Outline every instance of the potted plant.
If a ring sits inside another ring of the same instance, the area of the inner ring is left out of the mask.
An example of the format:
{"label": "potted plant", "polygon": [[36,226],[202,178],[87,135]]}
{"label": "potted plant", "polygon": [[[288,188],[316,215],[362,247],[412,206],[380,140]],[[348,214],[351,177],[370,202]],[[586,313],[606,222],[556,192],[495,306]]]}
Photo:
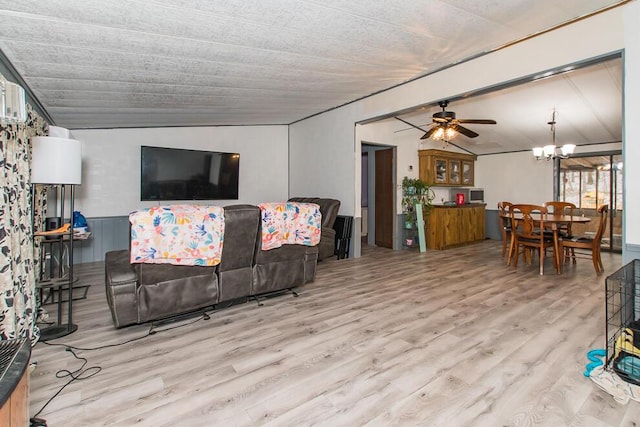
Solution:
{"label": "potted plant", "polygon": [[402,206],[405,217],[405,228],[414,228],[416,225],[417,216],[415,211],[415,207],[418,203],[422,205],[423,213],[423,219],[427,215],[432,207],[432,203],[435,196],[433,191],[430,186],[425,183],[418,178],[410,178],[405,176],[402,181]]}

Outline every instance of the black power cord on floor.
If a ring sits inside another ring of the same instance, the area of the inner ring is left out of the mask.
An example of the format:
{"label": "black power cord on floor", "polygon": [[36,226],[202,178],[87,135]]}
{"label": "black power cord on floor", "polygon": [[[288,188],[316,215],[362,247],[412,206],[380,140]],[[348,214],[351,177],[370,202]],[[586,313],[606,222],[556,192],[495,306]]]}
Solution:
{"label": "black power cord on floor", "polygon": [[[81,351],[91,351],[120,346],[146,338],[159,332],[165,332],[194,324],[201,320],[209,320],[210,316],[207,312],[203,312],[201,316],[189,322],[174,326],[160,329],[156,329],[152,323],[148,331],[145,335],[137,337],[118,343],[89,348],[84,348],[62,343],[51,343],[43,340],[42,343],[51,346],[57,346],[64,347],[66,352],[71,352],[76,359],[84,361],[82,365],[77,371],[60,370],[55,373],[57,378],[71,377],[71,379],[66,383],[52,396],[47,401],[40,409],[30,420],[30,427],[47,427],[46,420],[38,418],[38,416],[52,400],[56,397],[69,385],[73,382],[90,378],[99,373],[103,369],[99,366],[84,368],[88,361],[86,358],[77,356],[74,350]],[[91,374],[84,375],[91,370]]]}
{"label": "black power cord on floor", "polygon": [[47,401],[30,420],[30,426],[34,427],[39,426],[46,426],[46,421],[42,419],[37,418],[38,416],[52,400],[56,397],[69,385],[73,382],[88,379],[98,374],[103,369],[99,366],[85,367],[89,361],[86,358],[80,357],[70,348],[64,349],[69,352],[77,359],[82,361],[81,367],[74,371],[70,371],[65,369],[57,371],[55,375],[58,378],[70,377],[70,379],[53,395]]}
{"label": "black power cord on floor", "polygon": [[120,346],[123,345],[146,338],[159,332],[163,332],[191,325],[203,320],[209,320],[210,318],[209,314],[205,312],[201,316],[189,322],[166,328],[158,329],[152,324],[146,334],[141,336],[130,339],[119,343],[111,344],[107,344],[102,346],[86,348],[74,346],[69,344],[59,343],[51,343],[44,340],[43,343],[50,346],[58,346],[81,351],[91,351]]}

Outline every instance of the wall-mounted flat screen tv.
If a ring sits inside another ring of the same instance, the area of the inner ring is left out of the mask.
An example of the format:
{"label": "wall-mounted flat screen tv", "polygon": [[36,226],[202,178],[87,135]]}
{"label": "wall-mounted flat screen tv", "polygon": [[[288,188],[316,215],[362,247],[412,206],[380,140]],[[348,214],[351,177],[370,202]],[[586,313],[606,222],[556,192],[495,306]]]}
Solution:
{"label": "wall-mounted flat screen tv", "polygon": [[191,200],[227,200],[238,199],[239,171],[239,154],[182,149],[145,146],[141,146],[141,201]]}

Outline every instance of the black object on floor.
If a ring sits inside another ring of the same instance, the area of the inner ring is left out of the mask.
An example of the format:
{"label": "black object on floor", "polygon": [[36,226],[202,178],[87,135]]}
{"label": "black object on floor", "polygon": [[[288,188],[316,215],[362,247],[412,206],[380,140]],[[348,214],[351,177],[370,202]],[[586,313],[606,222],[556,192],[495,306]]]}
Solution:
{"label": "black object on floor", "polygon": [[348,258],[349,254],[350,242],[352,234],[353,220],[353,216],[347,216],[337,215],[333,228],[336,232],[335,245],[335,250],[334,252],[338,259]]}

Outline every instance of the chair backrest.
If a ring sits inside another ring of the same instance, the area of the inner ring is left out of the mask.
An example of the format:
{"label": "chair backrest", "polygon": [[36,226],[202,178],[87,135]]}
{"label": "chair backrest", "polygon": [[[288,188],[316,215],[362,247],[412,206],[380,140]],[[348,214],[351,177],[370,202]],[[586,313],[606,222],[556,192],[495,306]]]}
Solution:
{"label": "chair backrest", "polygon": [[573,213],[576,208],[575,204],[569,202],[555,201],[549,201],[551,202],[546,202],[542,205],[548,209],[549,207],[553,208],[552,212],[556,214],[562,214],[573,215]]}
{"label": "chair backrest", "polygon": [[[576,208],[575,204],[569,202],[557,201],[549,201],[551,202],[546,202],[542,205],[547,208],[551,207],[554,214],[562,214],[569,215],[573,216]],[[562,224],[558,226],[559,230],[564,232],[569,235],[571,235],[572,229],[572,221],[567,222],[569,223]]]}
{"label": "chair backrest", "polygon": [[499,216],[498,214],[498,223],[501,228],[505,231],[505,227],[510,229],[511,225],[511,220],[509,216],[510,210],[512,203],[507,201],[502,201],[497,204]]}
{"label": "chair backrest", "polygon": [[608,206],[609,205],[605,204],[598,207],[597,211],[600,216],[599,224],[598,229],[594,238],[594,244],[600,245],[604,232],[606,229],[608,213]]}
{"label": "chair backrest", "polygon": [[510,209],[512,226],[513,232],[526,239],[543,239],[544,221],[544,214],[548,213],[547,207],[529,204],[513,204]]}

